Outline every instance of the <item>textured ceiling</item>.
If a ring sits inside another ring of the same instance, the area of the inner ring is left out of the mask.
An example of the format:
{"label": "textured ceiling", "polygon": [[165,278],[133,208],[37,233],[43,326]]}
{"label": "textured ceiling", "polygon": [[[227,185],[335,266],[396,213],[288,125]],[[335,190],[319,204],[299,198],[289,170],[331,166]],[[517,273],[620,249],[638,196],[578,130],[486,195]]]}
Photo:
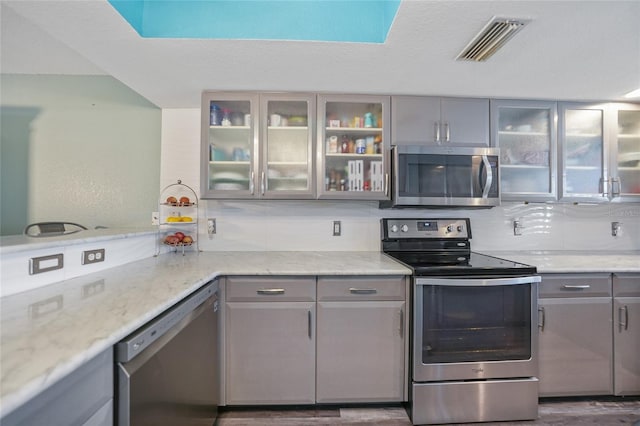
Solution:
{"label": "textured ceiling", "polygon": [[[142,39],[105,0],[1,0],[1,54],[0,71],[4,73],[49,74],[110,74],[161,108],[199,108],[202,90],[251,90],[407,94],[579,100],[615,100],[640,85],[640,1],[447,1],[403,0],[385,44],[181,39]],[[456,56],[493,16],[530,19],[531,23],[486,63],[454,61]]]}

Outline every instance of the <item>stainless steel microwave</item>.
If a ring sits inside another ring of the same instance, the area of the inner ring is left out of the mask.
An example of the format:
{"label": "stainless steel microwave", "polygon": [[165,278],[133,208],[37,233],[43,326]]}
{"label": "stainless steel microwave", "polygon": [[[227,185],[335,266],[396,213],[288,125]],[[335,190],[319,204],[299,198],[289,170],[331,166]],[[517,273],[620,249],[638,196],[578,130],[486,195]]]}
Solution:
{"label": "stainless steel microwave", "polygon": [[392,188],[391,201],[380,206],[385,207],[483,207],[487,208],[500,205],[499,148],[407,145],[392,146]]}

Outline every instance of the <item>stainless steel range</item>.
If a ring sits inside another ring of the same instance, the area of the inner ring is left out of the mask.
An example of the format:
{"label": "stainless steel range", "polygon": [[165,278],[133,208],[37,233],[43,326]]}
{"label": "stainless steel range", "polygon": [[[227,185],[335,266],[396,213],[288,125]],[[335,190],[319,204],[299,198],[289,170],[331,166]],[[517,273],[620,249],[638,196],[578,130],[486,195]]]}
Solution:
{"label": "stainless steel range", "polygon": [[413,307],[412,336],[411,417],[413,424],[432,424],[536,419],[538,414],[537,315],[537,293],[540,280],[535,267],[473,252],[470,248],[471,231],[469,219],[395,219],[382,219],[382,251],[414,269],[412,292]]}

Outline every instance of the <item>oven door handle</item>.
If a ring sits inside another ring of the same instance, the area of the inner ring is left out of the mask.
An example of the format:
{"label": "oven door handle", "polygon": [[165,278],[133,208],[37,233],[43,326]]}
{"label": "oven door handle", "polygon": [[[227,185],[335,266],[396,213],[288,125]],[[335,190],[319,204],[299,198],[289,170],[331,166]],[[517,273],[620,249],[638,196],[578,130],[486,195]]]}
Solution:
{"label": "oven door handle", "polygon": [[474,278],[470,279],[466,278],[419,278],[415,280],[416,285],[426,285],[449,286],[494,286],[515,285],[537,283],[541,282],[541,276],[526,276],[524,277],[500,278]]}

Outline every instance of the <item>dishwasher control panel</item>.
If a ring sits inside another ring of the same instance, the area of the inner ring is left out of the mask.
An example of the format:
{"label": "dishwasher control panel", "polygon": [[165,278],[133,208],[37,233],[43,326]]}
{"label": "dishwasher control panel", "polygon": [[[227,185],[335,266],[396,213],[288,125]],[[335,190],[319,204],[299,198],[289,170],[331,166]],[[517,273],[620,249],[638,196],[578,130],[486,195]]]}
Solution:
{"label": "dishwasher control panel", "polygon": [[[116,345],[116,362],[127,362],[131,360],[174,327],[179,327],[181,322],[197,309],[205,302],[209,305],[215,305],[217,309],[217,300],[213,297],[218,290],[218,284],[214,282],[208,284],[203,288],[180,302],[127,337]],[[208,308],[206,305],[202,308]]]}

